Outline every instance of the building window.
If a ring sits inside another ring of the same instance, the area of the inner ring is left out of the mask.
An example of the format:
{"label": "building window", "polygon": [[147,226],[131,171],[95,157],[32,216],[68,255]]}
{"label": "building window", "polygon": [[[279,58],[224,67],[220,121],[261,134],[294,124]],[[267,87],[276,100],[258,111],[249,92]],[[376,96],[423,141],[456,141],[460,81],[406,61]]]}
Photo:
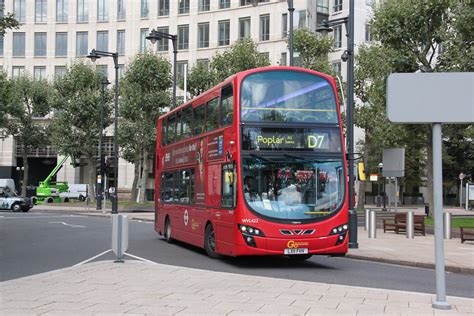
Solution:
{"label": "building window", "polygon": [[148,0],[141,0],[141,18],[147,18],[149,13],[149,5]]}
{"label": "building window", "polygon": [[116,49],[119,55],[124,55],[125,53],[125,30],[118,30],[117,33],[117,49]]}
{"label": "building window", "polygon": [[56,21],[59,22],[67,22],[68,18],[68,10],[67,4],[68,6],[68,1],[66,0],[56,0]]}
{"label": "building window", "polygon": [[[160,52],[168,51],[169,49],[169,39],[165,38],[159,38],[157,42],[157,50]],[[157,28],[158,33],[159,32],[165,33],[169,33],[169,28],[167,27],[161,27]]]}
{"label": "building window", "polygon": [[97,65],[95,69],[101,73],[103,77],[107,78],[108,74],[108,66],[106,65]]}
{"label": "building window", "polygon": [[372,42],[372,37],[371,26],[368,24],[366,24],[365,27],[365,41],[368,42]]}
{"label": "building window", "polygon": [[240,39],[245,38],[250,38],[251,36],[251,18],[249,17],[239,18],[239,37]]}
{"label": "building window", "polygon": [[179,25],[178,28],[178,50],[184,50],[189,48],[189,25]]}
{"label": "building window", "polygon": [[76,35],[76,56],[86,56],[88,53],[88,32],[77,32]]}
{"label": "building window", "polygon": [[55,56],[58,57],[66,57],[67,55],[67,36],[68,34],[64,32],[58,32],[57,34],[56,32],[55,47]]}
{"label": "building window", "polygon": [[270,38],[270,15],[266,14],[268,15],[261,15],[260,18],[260,33],[259,40],[262,41],[268,41]]}
{"label": "building window", "polygon": [[342,26],[340,25],[333,27],[334,33],[334,48],[341,48],[342,46]]}
{"label": "building window", "polygon": [[144,28],[140,29],[140,50],[139,48],[140,53],[144,53],[147,49],[147,41],[146,36],[148,36],[149,30],[148,28]]}
{"label": "building window", "polygon": [[190,5],[189,6],[190,1],[188,0],[179,0],[179,8],[178,13],[181,14],[185,14],[189,13],[189,9]]}
{"label": "building window", "polygon": [[204,66],[205,69],[208,69],[209,65],[209,59],[197,59],[196,63],[197,65],[201,65]]}
{"label": "building window", "polygon": [[219,0],[219,9],[223,9],[230,8],[230,0]]}
{"label": "building window", "polygon": [[230,20],[226,20],[222,21],[218,21],[218,45],[221,46],[229,45],[230,43]]}
{"label": "building window", "polygon": [[25,55],[25,33],[23,32],[16,32],[14,33],[13,34],[13,57],[24,57]]}
{"label": "building window", "polygon": [[317,6],[316,11],[320,13],[329,14],[329,0],[317,0]]}
{"label": "building window", "polygon": [[202,23],[198,24],[198,48],[202,48],[209,47],[209,23]]}
{"label": "building window", "polygon": [[299,11],[299,18],[298,25],[298,29],[301,29],[306,27],[306,17],[307,13],[306,10],[303,10]]}
{"label": "building window", "polygon": [[25,22],[26,18],[26,0],[14,0],[14,12],[15,18],[19,23]]}
{"label": "building window", "polygon": [[119,78],[120,80],[123,76],[124,71],[125,67],[124,64],[119,64],[118,67],[118,72]]}
{"label": "building window", "polygon": [[98,0],[97,7],[98,5],[98,13],[97,20],[100,21],[108,21],[109,17],[108,10],[108,0]]}
{"label": "building window", "polygon": [[177,77],[178,81],[182,80],[184,79],[185,67],[188,63],[188,61],[186,60],[182,61],[177,61]]}
{"label": "building window", "polygon": [[45,80],[46,78],[46,67],[44,66],[35,66],[34,69],[33,78],[36,80]]}
{"label": "building window", "polygon": [[47,22],[47,0],[36,0],[35,3],[35,22],[41,22],[39,23]]}
{"label": "building window", "polygon": [[343,7],[343,0],[334,0],[334,12],[337,12],[342,11]]}
{"label": "building window", "polygon": [[339,76],[341,75],[341,62],[335,62],[333,63],[332,64],[332,69],[333,73]]}
{"label": "building window", "polygon": [[4,7],[5,5],[4,0],[0,0],[0,18],[4,16]]}
{"label": "building window", "polygon": [[88,20],[88,5],[87,0],[77,0],[77,21],[80,22],[87,22]]}
{"label": "building window", "polygon": [[0,56],[3,56],[4,54],[4,35],[0,35]]}
{"label": "building window", "polygon": [[117,19],[122,20],[126,18],[125,0],[118,0],[117,5]]}
{"label": "building window", "polygon": [[97,50],[104,51],[108,51],[108,31],[98,31],[97,34],[97,42],[96,44]]}
{"label": "building window", "polygon": [[[252,3],[252,0],[240,0],[240,6],[244,6],[253,4]],[[258,0],[258,3],[263,3],[268,2],[271,0]]]}
{"label": "building window", "polygon": [[198,10],[199,12],[208,11],[210,10],[210,0],[199,0],[198,6]]}
{"label": "building window", "polygon": [[12,69],[12,78],[18,78],[24,75],[25,73],[25,67],[23,66],[13,66]]}
{"label": "building window", "polygon": [[45,32],[35,32],[34,37],[34,56],[37,57],[45,57],[46,55],[47,36]]}
{"label": "building window", "polygon": [[269,52],[262,52],[258,54],[264,59],[268,61],[270,60],[269,57]]}
{"label": "building window", "polygon": [[55,66],[54,77],[57,78],[62,78],[66,73],[66,67],[64,66]]}
{"label": "building window", "polygon": [[281,54],[280,65],[283,66],[287,66],[287,52],[282,52]]}
{"label": "building window", "polygon": [[286,38],[288,35],[288,15],[289,14],[285,13],[283,14],[282,15],[281,27],[282,31],[282,38]]}
{"label": "building window", "polygon": [[159,0],[158,6],[158,16],[168,16],[169,14],[169,7],[170,5],[169,0]]}

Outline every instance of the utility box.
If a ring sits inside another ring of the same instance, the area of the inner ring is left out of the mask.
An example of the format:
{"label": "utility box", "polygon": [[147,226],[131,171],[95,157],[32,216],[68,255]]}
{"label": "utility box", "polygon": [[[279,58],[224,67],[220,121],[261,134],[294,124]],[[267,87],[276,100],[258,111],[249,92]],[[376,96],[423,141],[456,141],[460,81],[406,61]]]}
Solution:
{"label": "utility box", "polygon": [[112,224],[112,249],[119,261],[122,258],[128,248],[129,235],[128,228],[128,218],[129,217],[117,214],[111,214]]}

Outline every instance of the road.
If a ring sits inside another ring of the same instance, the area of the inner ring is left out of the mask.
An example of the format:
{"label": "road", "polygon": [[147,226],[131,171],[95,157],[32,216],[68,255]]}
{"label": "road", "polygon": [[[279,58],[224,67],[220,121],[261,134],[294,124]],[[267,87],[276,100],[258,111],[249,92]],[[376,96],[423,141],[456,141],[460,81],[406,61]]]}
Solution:
{"label": "road", "polygon": [[[283,257],[259,257],[227,258],[223,260],[214,260],[207,257],[203,250],[182,243],[168,244],[153,231],[153,223],[148,222],[130,221],[130,237],[128,253],[157,263],[201,269],[250,275],[367,287],[412,291],[427,293],[435,293],[435,274],[433,270],[400,266],[345,258],[335,258],[323,256],[316,256],[305,262],[295,263]],[[110,249],[111,229],[110,219],[55,213],[16,213],[0,212],[0,281],[8,280],[71,266],[93,257]],[[450,295],[474,298],[474,275],[447,273],[447,294]],[[114,255],[110,252],[94,260],[112,260]]]}

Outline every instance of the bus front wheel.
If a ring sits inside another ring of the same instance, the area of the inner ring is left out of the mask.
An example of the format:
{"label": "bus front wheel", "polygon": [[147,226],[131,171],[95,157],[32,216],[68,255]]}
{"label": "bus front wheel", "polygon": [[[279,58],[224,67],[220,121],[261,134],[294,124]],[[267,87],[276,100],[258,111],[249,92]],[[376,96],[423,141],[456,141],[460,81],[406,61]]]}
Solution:
{"label": "bus front wheel", "polygon": [[172,243],[171,232],[171,226],[169,218],[167,216],[165,223],[165,230],[164,235],[165,239],[168,243]]}
{"label": "bus front wheel", "polygon": [[212,224],[209,224],[206,226],[205,233],[204,247],[208,256],[214,259],[218,259],[222,256],[216,252],[216,240],[214,230]]}

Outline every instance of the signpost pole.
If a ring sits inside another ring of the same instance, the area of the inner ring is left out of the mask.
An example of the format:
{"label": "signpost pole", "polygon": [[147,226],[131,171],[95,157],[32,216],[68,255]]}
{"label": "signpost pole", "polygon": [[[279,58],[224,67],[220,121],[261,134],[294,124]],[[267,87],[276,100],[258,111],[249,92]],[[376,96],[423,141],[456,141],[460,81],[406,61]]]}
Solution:
{"label": "signpost pole", "polygon": [[442,138],[441,123],[433,123],[432,128],[433,163],[433,188],[434,202],[435,246],[435,259],[436,281],[436,301],[431,305],[435,308],[447,310],[451,309],[451,305],[446,301],[445,264],[444,259],[443,220],[443,216],[442,177]]}

